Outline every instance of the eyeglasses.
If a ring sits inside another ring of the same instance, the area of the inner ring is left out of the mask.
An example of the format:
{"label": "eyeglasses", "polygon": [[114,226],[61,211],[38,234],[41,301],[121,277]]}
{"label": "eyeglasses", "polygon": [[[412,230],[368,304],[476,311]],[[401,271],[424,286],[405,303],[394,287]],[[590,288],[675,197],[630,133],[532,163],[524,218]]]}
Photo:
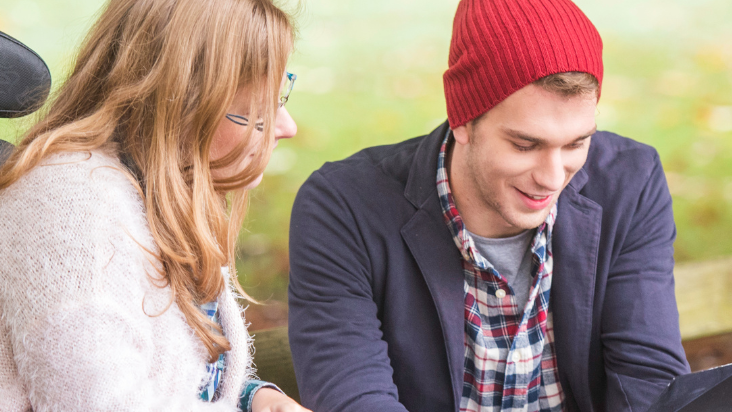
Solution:
{"label": "eyeglasses", "polygon": [[[282,107],[287,103],[290,94],[294,86],[294,83],[297,78],[297,75],[292,73],[286,72],[286,80],[284,86],[280,91],[278,103],[278,109]],[[226,114],[226,118],[235,123],[239,125],[248,126],[249,122],[248,118],[243,116],[232,114]],[[255,124],[255,128],[257,131],[262,132],[264,128],[263,122],[259,122]]]}
{"label": "eyeglasses", "polygon": [[284,87],[281,89],[279,99],[278,108],[282,107],[287,103],[290,94],[294,86],[294,83],[297,78],[297,75],[286,71],[286,81]]}

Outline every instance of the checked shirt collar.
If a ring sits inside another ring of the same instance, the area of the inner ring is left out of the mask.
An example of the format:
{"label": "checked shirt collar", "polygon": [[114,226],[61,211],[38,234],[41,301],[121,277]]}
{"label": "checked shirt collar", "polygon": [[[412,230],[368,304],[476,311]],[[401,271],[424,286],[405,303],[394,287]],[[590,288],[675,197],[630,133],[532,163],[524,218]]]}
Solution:
{"label": "checked shirt collar", "polygon": [[528,302],[519,310],[514,294],[506,281],[479,252],[466,228],[456,207],[449,185],[446,164],[447,149],[451,134],[450,130],[443,141],[438,160],[437,189],[446,223],[463,258],[465,297],[465,354],[463,390],[460,411],[490,412],[557,412],[563,410],[563,395],[557,372],[551,311],[549,305],[553,267],[551,240],[557,209],[556,203],[543,224],[538,228],[531,244],[534,265],[533,280]]}

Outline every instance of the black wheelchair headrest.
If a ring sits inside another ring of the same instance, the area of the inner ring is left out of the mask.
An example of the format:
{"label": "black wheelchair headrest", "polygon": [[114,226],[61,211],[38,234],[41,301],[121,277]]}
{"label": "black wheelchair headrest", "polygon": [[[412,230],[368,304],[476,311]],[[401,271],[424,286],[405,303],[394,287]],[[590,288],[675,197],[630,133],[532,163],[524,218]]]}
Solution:
{"label": "black wheelchair headrest", "polygon": [[0,117],[5,118],[20,117],[31,113],[41,107],[48,96],[51,86],[51,78],[49,70],[44,61],[32,50],[7,34],[0,32]]}
{"label": "black wheelchair headrest", "polygon": [[4,165],[3,164],[11,154],[13,150],[13,145],[3,140],[0,140],[0,166]]}

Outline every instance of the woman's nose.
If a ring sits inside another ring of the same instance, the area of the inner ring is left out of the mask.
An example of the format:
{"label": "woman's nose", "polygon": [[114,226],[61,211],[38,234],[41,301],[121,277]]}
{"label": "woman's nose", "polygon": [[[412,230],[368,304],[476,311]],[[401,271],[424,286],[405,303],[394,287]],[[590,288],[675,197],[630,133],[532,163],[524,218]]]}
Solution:
{"label": "woman's nose", "polygon": [[285,107],[279,108],[276,115],[275,139],[283,139],[290,138],[296,135],[297,131],[297,126],[295,122]]}

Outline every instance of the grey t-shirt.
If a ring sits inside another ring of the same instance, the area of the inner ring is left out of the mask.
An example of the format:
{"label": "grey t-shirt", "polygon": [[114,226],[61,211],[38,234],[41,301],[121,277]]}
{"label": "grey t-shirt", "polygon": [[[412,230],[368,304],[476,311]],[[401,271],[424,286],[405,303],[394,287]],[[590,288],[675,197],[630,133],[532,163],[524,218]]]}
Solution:
{"label": "grey t-shirt", "polygon": [[536,230],[532,229],[523,232],[515,236],[507,238],[484,238],[469,232],[474,241],[475,245],[482,256],[490,262],[500,275],[504,277],[514,292],[519,311],[522,311],[528,299],[532,279],[532,254],[530,250],[530,245]]}

